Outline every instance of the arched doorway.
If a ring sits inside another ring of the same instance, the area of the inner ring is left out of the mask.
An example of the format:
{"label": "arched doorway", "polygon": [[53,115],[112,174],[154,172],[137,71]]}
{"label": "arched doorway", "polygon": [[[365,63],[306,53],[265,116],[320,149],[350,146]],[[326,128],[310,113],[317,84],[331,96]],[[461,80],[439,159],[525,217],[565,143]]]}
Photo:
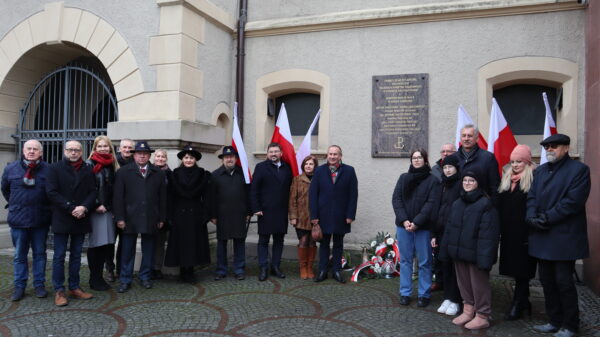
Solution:
{"label": "arched doorway", "polygon": [[63,155],[63,145],[66,140],[74,139],[82,142],[84,150],[84,159],[89,154],[94,138],[99,135],[106,134],[107,123],[118,120],[118,109],[112,84],[102,64],[94,57],[80,57],[64,66],[51,72],[42,78],[33,89],[26,102],[20,112],[19,121],[17,129],[17,150],[20,154],[24,142],[30,139],[36,139],[42,142],[45,160],[51,163],[61,159]]}

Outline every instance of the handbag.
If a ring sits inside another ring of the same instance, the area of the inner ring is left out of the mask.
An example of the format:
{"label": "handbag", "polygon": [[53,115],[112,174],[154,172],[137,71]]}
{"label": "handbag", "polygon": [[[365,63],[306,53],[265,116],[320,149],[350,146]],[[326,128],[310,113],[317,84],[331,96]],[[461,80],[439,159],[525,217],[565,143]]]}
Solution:
{"label": "handbag", "polygon": [[311,230],[311,235],[313,240],[317,242],[321,241],[323,237],[322,229],[321,228],[319,224],[317,223],[318,224],[314,224]]}

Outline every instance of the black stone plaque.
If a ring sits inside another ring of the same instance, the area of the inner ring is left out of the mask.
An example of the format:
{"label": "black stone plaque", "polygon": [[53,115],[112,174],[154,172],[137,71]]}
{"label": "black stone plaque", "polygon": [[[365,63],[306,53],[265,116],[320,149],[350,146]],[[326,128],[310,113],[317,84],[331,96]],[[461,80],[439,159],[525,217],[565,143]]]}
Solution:
{"label": "black stone plaque", "polygon": [[409,158],[411,150],[418,148],[428,149],[428,74],[403,74],[395,75],[373,76],[372,91],[372,157],[396,157]]}

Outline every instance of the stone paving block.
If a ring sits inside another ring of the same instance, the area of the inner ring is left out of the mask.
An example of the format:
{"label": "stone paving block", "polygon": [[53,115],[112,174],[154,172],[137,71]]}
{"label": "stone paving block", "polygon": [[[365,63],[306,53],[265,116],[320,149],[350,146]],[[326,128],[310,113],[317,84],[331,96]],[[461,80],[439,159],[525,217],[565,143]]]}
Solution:
{"label": "stone paving block", "polygon": [[118,326],[118,320],[109,315],[92,311],[74,310],[68,309],[34,314],[17,317],[1,323],[10,331],[11,336],[28,336],[32,337],[39,336],[111,336],[117,332]]}

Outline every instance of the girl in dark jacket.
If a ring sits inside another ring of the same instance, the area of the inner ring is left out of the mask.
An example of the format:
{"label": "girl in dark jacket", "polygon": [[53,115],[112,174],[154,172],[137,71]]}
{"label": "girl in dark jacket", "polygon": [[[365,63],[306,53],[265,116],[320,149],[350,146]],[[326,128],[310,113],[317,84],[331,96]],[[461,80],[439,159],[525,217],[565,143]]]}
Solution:
{"label": "girl in dark jacket", "polygon": [[172,204],[171,216],[172,224],[168,242],[165,265],[171,267],[180,266],[180,277],[183,282],[195,283],[193,266],[210,264],[210,251],[208,237],[207,223],[210,217],[208,201],[211,173],[197,166],[197,161],[201,159],[202,154],[188,145],[176,155],[183,162],[178,168],[174,169],[170,180]]}
{"label": "girl in dark jacket", "polygon": [[92,231],[89,236],[89,244],[87,252],[88,264],[90,271],[89,284],[91,289],[101,291],[111,289],[102,276],[105,260],[110,256],[111,252],[114,248],[115,236],[115,228],[112,210],[112,201],[115,172],[119,166],[115,156],[114,149],[110,139],[106,136],[102,135],[95,138],[88,161],[95,176],[95,180],[97,193],[96,206],[95,210],[91,213],[90,218],[92,226]]}
{"label": "girl in dark jacket", "polygon": [[504,316],[504,320],[515,320],[520,318],[524,309],[531,315],[531,304],[529,300],[529,280],[535,276],[536,268],[536,260],[528,255],[528,226],[525,221],[527,196],[533,180],[534,165],[531,160],[531,151],[527,145],[518,145],[510,155],[510,164],[504,171],[499,190],[498,208],[500,220],[501,239],[500,250],[500,264],[499,268],[500,274],[515,277],[515,286],[511,308]]}
{"label": "girl in dark jacket", "polygon": [[499,237],[499,224],[497,212],[494,208],[490,199],[480,187],[478,183],[481,174],[468,170],[462,174],[462,187],[461,196],[453,204],[444,232],[441,253],[442,260],[449,256],[454,262],[458,283],[464,306],[463,313],[451,321],[456,325],[463,326],[468,329],[475,330],[489,327],[489,318],[491,314],[491,302],[492,292],[489,280],[489,272],[496,261]]}
{"label": "girl in dark jacket", "polygon": [[[442,191],[440,205],[438,213],[436,225],[432,230],[432,237],[431,244],[433,248],[439,250],[443,237],[444,228],[453,203],[460,197],[460,192],[462,189],[462,182],[460,178],[458,159],[456,156],[448,156],[443,160],[442,167],[443,172],[442,177]],[[452,259],[446,258],[446,260],[441,262],[441,268],[438,276],[442,281],[444,292],[444,301],[437,310],[438,312],[452,316],[456,315],[459,311],[462,300],[458,286],[456,276]]]}
{"label": "girl in dark jacket", "polygon": [[422,149],[418,149],[411,152],[411,164],[408,172],[401,175],[396,185],[392,198],[392,202],[396,218],[397,237],[400,254],[400,304],[409,305],[412,291],[412,267],[414,252],[416,251],[419,268],[418,307],[425,307],[429,304],[432,273],[431,267],[432,255],[430,230],[436,216],[440,195],[440,185],[436,177],[431,174],[426,151]]}

